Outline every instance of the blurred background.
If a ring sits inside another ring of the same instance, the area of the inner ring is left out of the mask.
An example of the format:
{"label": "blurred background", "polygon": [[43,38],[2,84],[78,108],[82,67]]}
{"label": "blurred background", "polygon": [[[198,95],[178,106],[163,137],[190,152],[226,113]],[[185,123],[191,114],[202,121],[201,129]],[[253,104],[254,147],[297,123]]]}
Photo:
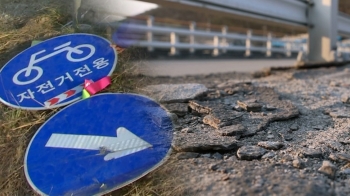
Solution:
{"label": "blurred background", "polygon": [[[143,73],[150,75],[166,75],[205,74],[232,71],[242,71],[246,72],[259,70],[263,68],[274,66],[292,66],[298,62],[305,60],[308,49],[308,26],[292,19],[280,21],[279,17],[266,19],[263,15],[258,18],[226,11],[224,6],[218,8],[211,7],[210,1],[189,1],[194,5],[164,0],[145,0],[141,1],[133,0],[104,0],[98,1],[88,0],[75,1],[74,20],[82,32],[89,32],[89,28],[106,28],[109,39],[119,47],[124,48],[132,47],[137,48],[144,53],[148,62],[142,65]],[[347,35],[338,34],[337,40],[336,59],[349,59],[349,54]],[[349,13],[350,2],[343,0],[339,0],[338,12]],[[294,6],[299,6],[308,2],[301,0],[288,1]],[[282,14],[283,10],[277,11],[275,7],[268,8],[268,4],[266,9],[271,9],[271,12]],[[194,3],[202,2],[202,7]],[[287,17],[289,13],[284,13]]]}

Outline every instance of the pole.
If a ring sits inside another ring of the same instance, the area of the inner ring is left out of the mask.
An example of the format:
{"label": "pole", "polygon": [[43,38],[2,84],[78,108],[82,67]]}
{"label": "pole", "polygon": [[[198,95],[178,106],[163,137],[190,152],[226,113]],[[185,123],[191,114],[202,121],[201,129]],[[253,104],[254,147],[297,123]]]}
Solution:
{"label": "pole", "polygon": [[78,11],[81,5],[81,0],[73,0],[73,15],[72,13],[73,19],[73,26],[76,26],[78,23]]}
{"label": "pole", "polygon": [[337,25],[338,9],[338,0],[315,0],[313,5],[310,6],[308,13],[309,27],[308,34],[309,32],[308,47],[308,61],[313,62],[328,62],[335,61],[334,51],[336,51],[337,45],[337,33],[338,29]]}

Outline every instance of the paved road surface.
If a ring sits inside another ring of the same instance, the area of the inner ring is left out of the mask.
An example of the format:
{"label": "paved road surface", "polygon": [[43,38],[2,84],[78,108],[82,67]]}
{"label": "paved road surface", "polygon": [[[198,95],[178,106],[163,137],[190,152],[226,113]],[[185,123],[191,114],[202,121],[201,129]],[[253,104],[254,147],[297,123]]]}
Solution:
{"label": "paved road surface", "polygon": [[286,59],[282,60],[265,60],[267,59],[260,60],[255,60],[167,60],[158,60],[143,62],[139,65],[141,73],[151,76],[180,76],[187,75],[208,74],[213,73],[236,72],[251,72],[258,71],[264,68],[274,66],[293,66],[297,60]]}

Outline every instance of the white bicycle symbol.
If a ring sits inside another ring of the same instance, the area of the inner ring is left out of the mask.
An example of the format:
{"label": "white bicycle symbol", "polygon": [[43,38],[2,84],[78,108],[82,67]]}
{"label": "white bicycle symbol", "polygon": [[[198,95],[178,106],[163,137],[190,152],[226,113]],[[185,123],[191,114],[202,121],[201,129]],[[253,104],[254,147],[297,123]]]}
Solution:
{"label": "white bicycle symbol", "polygon": [[[18,85],[26,85],[36,81],[37,80],[41,77],[43,73],[43,69],[39,66],[35,66],[35,64],[45,60],[63,52],[68,51],[66,55],[67,60],[71,62],[80,62],[88,59],[94,54],[96,50],[94,46],[89,44],[82,44],[75,47],[70,47],[71,42],[68,42],[54,48],[54,52],[46,55],[40,58],[36,59],[37,55],[44,53],[47,50],[42,50],[36,53],[32,54],[29,62],[28,67],[22,69],[17,72],[13,77],[13,82]],[[75,59],[72,56],[73,53],[77,54],[81,54],[84,52],[79,48],[89,48],[90,52],[87,56],[80,58]],[[37,76],[30,80],[26,81],[21,81],[19,80],[19,76],[24,73],[24,75],[27,79],[30,75],[34,69],[37,73]]]}

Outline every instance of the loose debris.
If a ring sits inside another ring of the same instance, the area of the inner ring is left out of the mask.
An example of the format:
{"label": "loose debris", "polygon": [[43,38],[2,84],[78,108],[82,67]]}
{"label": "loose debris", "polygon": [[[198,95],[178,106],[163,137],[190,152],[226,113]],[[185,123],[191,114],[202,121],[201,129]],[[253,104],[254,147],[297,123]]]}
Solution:
{"label": "loose debris", "polygon": [[[350,108],[345,98],[341,98],[343,94],[350,94],[349,72],[336,69],[321,69],[319,70],[296,70],[284,71],[254,80],[245,78],[234,80],[228,78],[239,77],[238,74],[223,74],[214,76],[169,78],[171,82],[180,84],[184,81],[203,83],[209,89],[200,96],[189,96],[176,102],[187,105],[188,110],[180,115],[178,119],[178,126],[174,132],[173,148],[178,156],[177,161],[171,166],[175,168],[172,174],[181,177],[180,182],[188,194],[233,195],[251,194],[272,195],[350,195],[350,132]],[[171,106],[164,105],[172,111]],[[342,73],[340,78],[336,73]],[[331,80],[335,85],[329,85]]]}

